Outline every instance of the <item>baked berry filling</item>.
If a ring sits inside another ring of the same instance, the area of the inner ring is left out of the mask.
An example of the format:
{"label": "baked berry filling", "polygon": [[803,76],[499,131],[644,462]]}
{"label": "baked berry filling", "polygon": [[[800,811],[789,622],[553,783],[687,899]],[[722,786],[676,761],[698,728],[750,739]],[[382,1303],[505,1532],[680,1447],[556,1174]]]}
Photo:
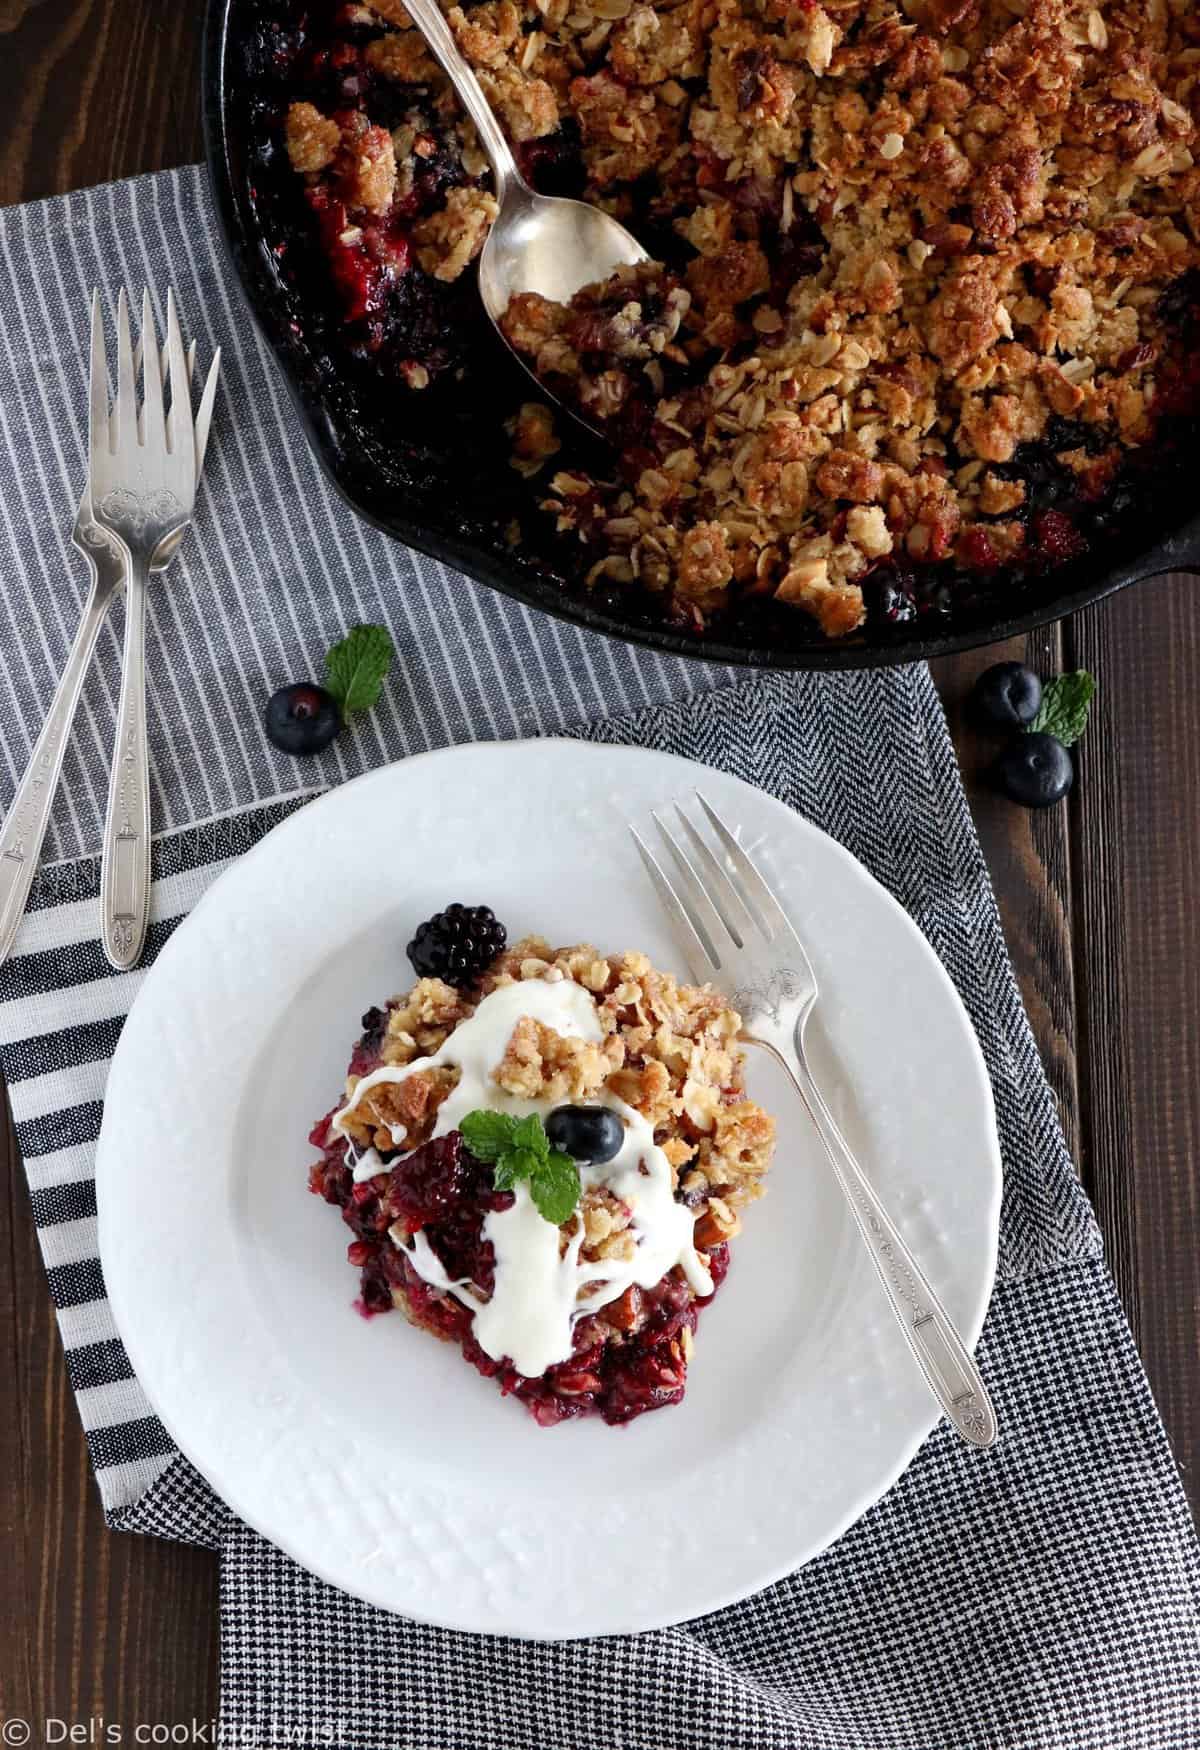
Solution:
{"label": "baked berry filling", "polygon": [[[455,1131],[386,1166],[378,1178],[355,1185],[345,1137],[330,1137],[330,1113],[314,1127],[310,1139],[323,1153],[310,1171],[310,1190],[339,1208],[354,1237],[347,1250],[348,1261],[360,1271],[362,1310],[372,1316],[400,1306],[412,1322],[440,1337],[459,1342],[465,1357],[481,1374],[526,1405],[543,1427],[585,1414],[598,1414],[608,1423],[624,1423],[647,1411],[679,1402],[684,1394],[691,1341],[701,1310],[713,1297],[696,1298],[678,1269],[650,1290],[632,1287],[617,1302],[576,1322],[573,1355],[535,1379],[524,1378],[508,1363],[488,1356],[471,1334],[471,1309],[423,1279],[389,1235],[394,1222],[423,1233],[449,1277],[473,1283],[486,1297],[494,1283],[494,1252],[481,1232],[487,1213],[512,1204],[512,1194],[495,1190],[490,1169],[470,1155]],[[720,1241],[704,1254],[716,1293],[728,1270],[728,1245]]]}

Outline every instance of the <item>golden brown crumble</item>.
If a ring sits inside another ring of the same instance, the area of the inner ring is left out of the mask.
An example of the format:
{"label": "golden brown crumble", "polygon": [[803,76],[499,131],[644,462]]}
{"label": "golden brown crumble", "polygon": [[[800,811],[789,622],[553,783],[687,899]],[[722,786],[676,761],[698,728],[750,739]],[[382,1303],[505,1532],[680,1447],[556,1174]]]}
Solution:
{"label": "golden brown crumble", "polygon": [[604,1084],[610,1073],[624,1062],[624,1047],[617,1035],[610,1035],[602,1046],[587,1040],[565,1036],[531,1017],[522,1017],[516,1024],[503,1057],[492,1076],[498,1086],[511,1094],[561,1103],[581,1102],[593,1097]]}
{"label": "golden brown crumble", "polygon": [[368,10],[373,13],[381,20],[392,24],[400,28],[412,28],[412,20],[401,0],[369,0]]}
{"label": "golden brown crumble", "polygon": [[286,134],[287,148],[292,165],[298,172],[307,173],[320,171],[333,162],[341,145],[341,130],[336,122],[323,116],[310,102],[297,102],[290,106],[287,119]]}
{"label": "golden brown crumble", "polygon": [[[369,1089],[345,1119],[345,1129],[357,1146],[364,1149],[373,1145],[378,1149],[391,1151],[400,1146],[410,1150],[427,1141],[433,1130],[438,1108],[457,1083],[459,1074],[455,1068],[417,1069],[401,1082],[382,1082]],[[353,1093],[358,1078],[349,1078],[346,1093]]]}
{"label": "golden brown crumble", "polygon": [[[580,1211],[584,1229],[584,1242],[581,1248],[582,1256],[592,1262],[608,1259],[627,1260],[632,1257],[636,1246],[636,1238],[631,1228],[632,1211],[607,1188],[602,1186],[586,1190],[581,1200]],[[580,1290],[581,1297],[586,1297],[588,1291],[586,1287]]]}
{"label": "golden brown crumble", "polygon": [[522,473],[531,474],[537,472],[545,461],[560,450],[561,445],[555,430],[553,416],[543,403],[526,402],[522,404],[514,418],[508,422],[507,430],[512,441],[512,464]]}
{"label": "golden brown crumble", "polygon": [[[524,980],[575,981],[594,995],[604,1036],[599,1043],[561,1035],[529,1016],[519,1020],[493,1073],[498,1086],[515,1095],[561,1103],[589,1101],[604,1087],[645,1115],[672,1167],[674,1181],[699,1220],[708,1212],[732,1234],[740,1206],[759,1196],[774,1146],[774,1121],[745,1094],[739,1017],[713,987],[681,984],[636,951],[607,957],[585,944],[556,949],[531,936],[511,945],[482,979],[477,997],[466,997],[436,979],[422,979],[391,1009],[382,1047],[383,1062],[401,1065],[434,1053],[482,996],[499,987]],[[343,1122],[358,1147],[394,1148],[392,1126],[405,1131],[407,1147],[427,1139],[438,1107],[457,1082],[457,1070],[438,1068],[370,1088]],[[583,1199],[586,1257],[625,1256],[630,1212],[610,1193],[600,1187]],[[345,1082],[348,1099],[359,1083],[352,1075]]]}
{"label": "golden brown crumble", "polygon": [[[618,422],[639,402],[647,411],[620,474],[561,469],[540,491],[558,529],[586,544],[589,578],[653,590],[697,628],[737,597],[763,594],[800,606],[836,637],[863,619],[862,578],[878,562],[1006,564],[1034,551],[1023,487],[1008,471],[1023,444],[1050,441],[1058,419],[1087,434],[1055,449],[1091,491],[1128,449],[1151,439],[1172,337],[1161,294],[1200,261],[1200,171],[1194,161],[1200,104],[1200,15],[1188,0],[502,0],[446,9],[454,33],[517,144],[545,140],[565,122],[578,129],[587,198],[679,240],[671,276],[619,303],[594,290],[584,313],[523,300],[509,333],[541,370],[574,381],[590,416]],[[392,158],[379,129],[342,132],[308,103],[288,115],[288,152],[304,175],[331,175],[370,214],[410,186],[419,125],[397,128]],[[398,0],[372,0],[389,29],[367,53],[374,69],[422,97],[425,115],[455,111]],[[449,278],[475,254],[490,215],[475,201],[448,199],[415,239],[426,271]],[[556,443],[523,409],[513,426],[517,464],[531,474]],[[472,129],[459,125],[463,173],[476,182],[485,170]],[[657,352],[647,338],[676,288],[675,325]],[[627,314],[624,352],[591,318]]]}
{"label": "golden brown crumble", "polygon": [[[506,1058],[523,1085],[512,1090],[554,1099],[588,1097],[602,1085],[647,1116],[676,1173],[700,1169],[689,1201],[698,1212],[711,1194],[722,1197],[732,1210],[759,1195],[774,1145],[774,1121],[744,1094],[742,1051],[737,1041],[740,1020],[713,988],[680,984],[637,951],[604,958],[587,944],[554,950],[541,938],[526,938],[507,949],[483,981],[482,993],[518,979],[567,977],[595,994],[606,1038],[600,1047],[562,1038],[535,1023],[511,1043]],[[524,1069],[535,1033],[538,1054],[551,1044],[551,1061],[529,1076]],[[559,1092],[556,1077],[568,1073],[576,1077],[575,1091]],[[509,1087],[508,1068],[497,1080]]]}
{"label": "golden brown crumble", "polygon": [[[893,550],[921,563],[954,556],[969,528],[1022,506],[1024,487],[972,464],[1006,464],[1058,414],[1110,432],[1112,446],[1146,441],[1162,338],[1156,303],[1167,283],[1199,260],[1200,178],[1192,162],[1200,91],[1200,28],[1182,0],[1120,0],[1102,9],[1078,0],[975,0],[969,5],[851,0],[834,8],[722,0],[632,9],[611,33],[607,63],[639,88],[623,110],[604,68],[568,88],[581,125],[593,199],[632,179],[654,159],[676,201],[675,229],[697,252],[684,273],[691,300],[680,343],[703,366],[703,401],[648,391],[659,425],[661,462],[614,486],[579,474],[553,480],[546,504],[558,523],[611,555],[593,574],[668,591],[701,622],[747,588],[805,608],[834,637],[855,630],[864,614],[860,577]],[[777,228],[810,236],[819,264],[782,287],[770,269]],[[548,311],[558,350],[542,348],[537,368],[582,373],[572,323]],[[663,91],[703,60],[706,88],[673,108]],[[1019,555],[1021,526],[986,523],[996,560]],[[619,114],[630,168],[606,150],[611,115]]]}
{"label": "golden brown crumble", "polygon": [[365,54],[368,65],[383,76],[404,84],[423,84],[439,80],[442,76],[437,62],[430,52],[422,35],[414,29],[396,32],[379,38],[367,45]]}
{"label": "golden brown crumble", "polygon": [[390,1065],[404,1065],[418,1057],[434,1055],[451,1030],[470,1010],[458,991],[437,978],[422,978],[390,1012],[381,1052],[383,1063]]}
{"label": "golden brown crumble", "polygon": [[520,15],[512,0],[484,0],[466,12],[459,6],[451,7],[447,15],[459,47],[466,58],[478,67],[500,65],[521,37]]}
{"label": "golden brown crumble", "polygon": [[480,82],[493,106],[498,110],[512,138],[519,143],[546,137],[557,129],[560,119],[558,102],[553,89],[545,79],[533,76],[509,62],[502,62],[497,68],[482,66],[478,69]]}
{"label": "golden brown crumble", "polygon": [[498,210],[496,199],[492,194],[470,186],[452,188],[448,193],[444,208],[418,223],[413,230],[419,264],[437,279],[448,281],[456,279],[480,251]]}

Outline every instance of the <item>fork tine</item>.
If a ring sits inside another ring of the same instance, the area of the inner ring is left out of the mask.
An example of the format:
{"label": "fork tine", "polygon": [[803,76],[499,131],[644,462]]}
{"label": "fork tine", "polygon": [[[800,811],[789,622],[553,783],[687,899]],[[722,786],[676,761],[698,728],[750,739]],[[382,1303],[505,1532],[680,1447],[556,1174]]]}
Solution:
{"label": "fork tine", "polygon": [[[715,887],[714,901],[727,925],[740,946],[744,945],[746,925],[770,940],[770,931],[765,929],[761,920],[750,906],[712,850],[685,813],[681,805],[676,804],[676,809],[683,827],[699,859],[708,872]],[[732,900],[743,923],[735,924],[726,915],[726,905]],[[719,893],[724,905],[716,898]]]}
{"label": "fork tine", "polygon": [[701,792],[696,791],[696,798],[723,847],[766,921],[787,931],[802,952],[806,952],[800,939],[785,910],[749,855],[709,804]]}
{"label": "fork tine", "polygon": [[169,426],[169,445],[172,455],[177,458],[189,457],[189,470],[194,476],[195,454],[190,382],[181,330],[173,292],[169,288],[167,299],[168,325],[168,347],[170,354],[171,407]]}
{"label": "fork tine", "polygon": [[141,321],[141,341],[143,396],[141,427],[143,441],[156,449],[161,449],[165,441],[163,386],[154,315],[149,290],[144,288]]}
{"label": "fork tine", "polygon": [[[135,381],[142,377],[143,371],[143,347],[142,340],[140,334],[134,346],[133,357],[133,366]],[[114,446],[116,441],[116,406],[114,402],[110,417]],[[139,439],[144,436],[143,424],[139,415]]]}
{"label": "fork tine", "polygon": [[713,959],[705,943],[655,858],[635,828],[630,824],[629,830],[647,873],[673,929],[691,976],[698,983],[705,983],[719,968],[719,961]]}
{"label": "fork tine", "polygon": [[[159,349],[160,376],[164,387],[164,398],[169,384],[169,346],[165,340]],[[186,360],[190,384],[194,374],[197,344],[193,341],[188,348]],[[139,338],[134,355],[135,373],[141,372],[142,346]]]}
{"label": "fork tine", "polygon": [[118,337],[117,399],[116,412],[118,451],[138,444],[138,400],[134,373],[128,299],[123,287],[119,293],[117,317]]}
{"label": "fork tine", "polygon": [[723,913],[708,893],[686,853],[674,838],[658,813],[651,810],[651,815],[679,873],[679,880],[698,929],[710,951],[710,959],[720,962],[720,944],[731,940],[739,949],[743,944]]}
{"label": "fork tine", "polygon": [[[160,370],[164,387],[169,383],[169,365],[170,359],[168,342],[164,341],[159,350]],[[186,356],[189,384],[194,379],[195,365],[198,344],[194,341],[189,344]],[[141,344],[140,339],[135,352],[135,370],[141,370]]]}
{"label": "fork tine", "polygon": [[[161,373],[164,390],[164,404],[170,389],[170,354],[168,342],[164,340],[159,352]],[[194,380],[198,344],[194,341],[189,344],[186,355],[186,360],[189,388]],[[135,355],[135,365],[140,360],[140,352]]]}
{"label": "fork tine", "polygon": [[98,463],[111,452],[112,442],[110,419],[109,386],[103,327],[103,317],[99,291],[94,289],[92,299],[90,345],[89,423],[89,475],[99,480],[100,474]]}
{"label": "fork tine", "polygon": [[222,355],[219,347],[213,358],[205,384],[195,423],[196,469],[197,481],[202,472],[206,455]]}

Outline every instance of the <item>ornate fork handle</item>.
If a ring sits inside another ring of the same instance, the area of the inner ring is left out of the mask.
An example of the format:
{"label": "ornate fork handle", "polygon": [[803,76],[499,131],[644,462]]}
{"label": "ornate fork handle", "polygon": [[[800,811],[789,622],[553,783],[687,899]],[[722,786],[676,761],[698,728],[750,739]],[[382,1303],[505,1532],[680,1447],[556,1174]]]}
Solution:
{"label": "ornate fork handle", "polygon": [[975,1363],[938,1298],[876,1194],[833,1118],[806,1060],[801,1033],[797,1032],[790,1051],[780,1042],[746,1034],[747,1040],[769,1051],[789,1075],[814,1124],[914,1356],[946,1417],[967,1441],[979,1447],[990,1447],[996,1439],[998,1421]]}
{"label": "ornate fork handle", "polygon": [[166,487],[142,491],[126,486],[112,490],[96,505],[97,517],[120,544],[126,559],[126,611],[122,678],[101,863],[101,941],[107,957],[116,970],[127,970],[138,963],[150,918],[151,824],[146,706],[145,647],[146,595],[154,560],[181,536],[189,518],[188,508]]}
{"label": "ornate fork handle", "polygon": [[7,958],[19,928],[37,868],[81,691],[96,643],[120,578],[120,568],[108,562],[100,572],[92,559],[93,578],[72,648],[30,760],[0,832],[0,964]]}
{"label": "ornate fork handle", "polygon": [[101,936],[105,954],[115,968],[125,970],[136,964],[141,954],[149,919],[151,826],[145,680],[145,613],[149,569],[144,552],[134,552],[128,567],[122,679],[101,862]]}

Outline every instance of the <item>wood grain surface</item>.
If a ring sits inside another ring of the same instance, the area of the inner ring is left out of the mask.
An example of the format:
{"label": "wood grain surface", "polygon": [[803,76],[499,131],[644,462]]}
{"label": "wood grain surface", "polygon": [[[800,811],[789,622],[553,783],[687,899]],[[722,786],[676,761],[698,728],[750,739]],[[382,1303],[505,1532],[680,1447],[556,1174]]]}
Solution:
{"label": "wood grain surface", "polygon": [[[1195,916],[1200,877],[1200,590],[1191,578],[1172,576],[1137,587],[1029,640],[939,663],[937,670],[1020,984],[1075,1156],[1102,1223],[1109,1256],[1194,1505],[1200,1505],[1200,927]],[[106,1531],[66,1377],[19,1162],[6,1119],[0,1130],[0,1718],[32,1721],[34,1744],[44,1741],[43,1721],[182,1724],[212,1719],[217,1705],[216,1561],[205,1551]],[[196,58],[198,7],[187,0],[0,0],[0,203],[30,199],[200,158]],[[1079,754],[1079,782],[1067,805],[1036,816],[1010,806],[987,787],[988,750],[964,726],[962,703],[975,673],[1010,654],[1049,672],[1085,665],[1099,678],[1098,709]]]}

